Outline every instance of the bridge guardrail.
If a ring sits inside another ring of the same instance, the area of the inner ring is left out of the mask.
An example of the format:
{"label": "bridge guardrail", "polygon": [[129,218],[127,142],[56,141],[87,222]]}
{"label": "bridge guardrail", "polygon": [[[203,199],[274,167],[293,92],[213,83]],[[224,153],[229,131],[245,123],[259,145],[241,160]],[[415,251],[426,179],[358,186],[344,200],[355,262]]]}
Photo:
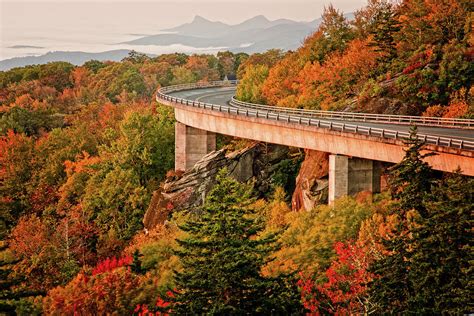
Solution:
{"label": "bridge guardrail", "polygon": [[[364,126],[342,122],[335,122],[322,120],[313,112],[322,112],[326,113],[331,111],[320,111],[302,110],[261,105],[243,102],[234,99],[230,102],[235,106],[218,105],[179,98],[167,95],[167,93],[185,90],[204,88],[232,86],[237,84],[237,81],[217,81],[213,82],[207,82],[177,85],[160,88],[157,94],[157,100],[162,100],[179,103],[188,106],[218,111],[230,114],[241,115],[251,117],[262,118],[290,123],[294,123],[344,132],[354,133],[391,139],[397,139],[404,140],[409,137],[409,133],[394,130]],[[474,142],[458,139],[425,134],[418,134],[418,138],[429,144],[447,147],[463,149],[474,150]],[[395,121],[369,120],[375,116],[388,116],[392,119],[399,118],[411,118],[408,116],[384,115],[370,114],[365,121],[367,122],[390,123],[395,123]],[[345,120],[349,119],[350,115],[365,115],[362,113],[335,112],[338,113],[343,113],[348,115]],[[322,118],[331,119],[341,119],[340,117],[334,116],[328,116]],[[417,124],[420,123],[414,119],[408,123]],[[474,126],[474,120],[466,120],[471,121],[468,126]],[[433,126],[441,127],[446,126],[442,123]],[[421,119],[421,117],[411,117]]]}
{"label": "bridge guardrail", "polygon": [[237,100],[235,97],[232,97],[231,104],[243,107],[265,109],[276,112],[301,115],[306,116],[342,120],[382,123],[410,125],[415,124],[419,126],[446,127],[469,128],[474,128],[474,120],[467,119],[451,118],[428,117],[395,115],[385,114],[378,114],[354,112],[323,111],[319,110],[313,110],[297,109],[256,104]]}

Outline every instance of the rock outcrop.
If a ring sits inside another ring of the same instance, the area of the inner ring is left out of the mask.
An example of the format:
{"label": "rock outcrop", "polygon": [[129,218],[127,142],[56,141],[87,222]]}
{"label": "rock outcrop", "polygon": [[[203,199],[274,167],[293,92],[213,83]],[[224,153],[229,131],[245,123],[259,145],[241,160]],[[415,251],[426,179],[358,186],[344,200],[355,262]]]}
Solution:
{"label": "rock outcrop", "polygon": [[264,193],[269,190],[271,183],[271,176],[280,161],[287,158],[289,150],[288,147],[276,145],[260,143],[255,143],[250,146],[241,150],[230,152],[224,149],[210,153],[204,157],[190,170],[181,174],[174,174],[168,177],[160,189],[154,192],[150,205],[145,214],[144,221],[145,229],[150,229],[163,222],[167,219],[170,213],[175,210],[192,209],[201,206],[206,196],[215,183],[215,177],[219,170],[226,167],[231,175],[237,180],[243,182],[254,181],[256,190]]}
{"label": "rock outcrop", "polygon": [[315,205],[327,203],[328,197],[328,184],[329,162],[329,155],[328,153],[305,149],[305,159],[302,164],[298,175],[296,179],[296,186],[292,198],[292,210],[296,211],[303,210],[311,210]]}

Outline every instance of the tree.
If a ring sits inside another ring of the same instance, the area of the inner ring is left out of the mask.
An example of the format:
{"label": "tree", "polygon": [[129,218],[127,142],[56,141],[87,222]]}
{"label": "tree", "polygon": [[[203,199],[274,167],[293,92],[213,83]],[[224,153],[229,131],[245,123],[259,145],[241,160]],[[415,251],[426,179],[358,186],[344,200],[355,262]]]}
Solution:
{"label": "tree", "polygon": [[255,103],[265,103],[264,97],[262,93],[262,88],[266,78],[268,77],[269,69],[266,65],[257,65],[255,66],[248,66],[244,76],[239,83],[237,90],[236,95],[238,99],[243,101]]}
{"label": "tree", "polygon": [[304,65],[299,54],[295,53],[288,53],[282,60],[278,62],[270,69],[269,74],[262,87],[262,93],[270,105],[289,106],[295,106],[284,102],[292,96],[294,97],[298,94],[297,87],[297,77]]}
{"label": "tree", "polygon": [[472,295],[472,252],[473,246],[472,215],[474,203],[474,179],[463,176],[458,171],[448,176],[442,181],[437,182],[429,199],[425,199],[426,216],[420,220],[419,224],[413,231],[414,238],[417,242],[411,257],[410,279],[414,289],[414,295],[410,297],[410,310],[416,313],[425,314],[466,314],[473,310],[474,306],[471,299]]}
{"label": "tree", "polygon": [[382,2],[379,8],[373,18],[373,29],[370,31],[373,36],[373,44],[376,48],[376,51],[381,53],[382,55],[379,59],[380,62],[385,63],[389,62],[396,57],[396,43],[393,35],[400,30],[400,26],[397,17],[395,9],[393,4],[389,2]]}
{"label": "tree", "polygon": [[[22,301],[26,298],[45,294],[45,292],[28,290],[28,289],[21,285],[26,279],[22,276],[15,275],[14,270],[14,266],[17,261],[11,260],[0,259],[0,313],[7,315],[11,314],[16,315],[19,305],[22,305]],[[5,252],[8,246],[2,243],[0,246],[0,252],[3,252],[3,257],[6,258]]]}
{"label": "tree", "polygon": [[[91,275],[82,272],[77,275],[73,280],[63,287],[57,287],[49,291],[48,295],[43,299],[43,312],[48,315],[54,315],[58,314],[67,315],[72,315],[76,314],[85,315],[103,315],[110,314],[131,315],[136,305],[135,299],[140,294],[139,278],[119,261],[124,261],[119,259],[112,263],[113,259],[109,261],[109,267],[103,267],[104,271],[100,273]],[[105,265],[100,263],[99,266]]]}
{"label": "tree", "polygon": [[371,271],[378,276],[371,285],[370,294],[379,311],[391,313],[399,313],[410,310],[409,301],[415,294],[414,284],[411,282],[409,273],[413,247],[415,242],[412,233],[413,227],[417,225],[417,219],[427,213],[423,202],[431,190],[434,178],[432,169],[423,159],[431,154],[421,154],[425,142],[417,138],[417,127],[412,127],[409,138],[404,142],[409,146],[403,159],[391,169],[391,178],[389,183],[393,198],[397,199],[397,205],[389,209],[389,217],[393,217],[397,224],[382,242],[389,254],[377,261],[371,266]]}
{"label": "tree", "polygon": [[317,284],[310,278],[306,278],[302,272],[298,284],[301,290],[302,299],[305,306],[313,313],[320,312],[324,314],[349,315],[358,314],[368,314],[370,305],[366,296],[367,285],[373,277],[372,273],[367,271],[368,266],[372,258],[365,248],[352,243],[350,241],[346,243],[336,242],[334,246],[337,257],[332,261],[331,266],[325,271],[325,283]]}
{"label": "tree", "polygon": [[282,278],[262,277],[261,268],[268,262],[270,253],[276,249],[275,235],[257,236],[264,228],[264,224],[255,217],[250,207],[252,202],[250,186],[241,184],[226,175],[228,170],[222,169],[217,176],[217,183],[208,196],[202,210],[196,219],[187,222],[180,228],[189,234],[187,238],[177,240],[182,249],[177,251],[183,270],[175,273],[176,295],[171,308],[175,314],[192,314],[213,313],[217,314],[274,313],[288,313],[299,310],[295,286],[286,284]]}
{"label": "tree", "polygon": [[335,51],[342,52],[345,50],[347,43],[351,41],[354,37],[354,33],[351,28],[347,20],[341,11],[337,10],[334,6],[330,5],[325,7],[322,16],[322,20],[317,32],[315,34],[315,40],[311,48],[311,54],[310,61],[322,63],[324,62],[328,54]]}
{"label": "tree", "polygon": [[390,169],[390,176],[389,183],[392,195],[398,202],[398,207],[394,210],[399,215],[404,217],[408,211],[414,209],[423,214],[424,206],[423,200],[430,192],[434,179],[434,172],[430,165],[423,160],[426,158],[435,154],[429,153],[423,154],[422,151],[425,145],[424,141],[417,136],[417,127],[413,126],[410,130],[410,134],[409,138],[405,140],[405,145],[409,146],[405,151],[405,155],[401,162],[397,164]]}
{"label": "tree", "polygon": [[30,203],[29,198],[27,184],[31,178],[34,168],[31,160],[35,157],[34,141],[29,137],[23,134],[17,134],[10,130],[6,136],[0,136],[0,180],[2,184],[0,187],[0,237],[4,238],[7,232],[28,209]]}
{"label": "tree", "polygon": [[128,54],[128,56],[122,59],[122,62],[130,62],[135,64],[140,63],[138,64],[142,64],[145,62],[150,59],[147,55],[136,51],[135,50],[131,50]]}

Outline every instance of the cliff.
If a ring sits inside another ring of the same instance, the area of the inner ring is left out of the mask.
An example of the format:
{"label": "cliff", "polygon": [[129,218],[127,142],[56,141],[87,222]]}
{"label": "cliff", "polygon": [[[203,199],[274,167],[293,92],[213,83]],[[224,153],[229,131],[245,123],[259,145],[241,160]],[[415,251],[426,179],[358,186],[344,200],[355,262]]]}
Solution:
{"label": "cliff", "polygon": [[207,194],[214,185],[217,172],[226,166],[230,174],[239,181],[244,182],[253,181],[256,189],[263,194],[270,189],[273,174],[279,162],[288,157],[289,147],[260,143],[255,143],[243,149],[231,152],[225,149],[213,152],[205,156],[190,170],[184,173],[174,173],[168,177],[159,190],[155,191],[148,209],[145,214],[144,221],[145,229],[150,229],[166,220],[172,211],[185,209],[190,210],[195,209],[202,205]]}
{"label": "cliff", "polygon": [[328,153],[305,149],[305,159],[302,164],[296,179],[296,186],[292,198],[292,208],[294,211],[305,210],[311,210],[315,205],[327,203],[328,197],[328,184],[329,162],[329,155]]}

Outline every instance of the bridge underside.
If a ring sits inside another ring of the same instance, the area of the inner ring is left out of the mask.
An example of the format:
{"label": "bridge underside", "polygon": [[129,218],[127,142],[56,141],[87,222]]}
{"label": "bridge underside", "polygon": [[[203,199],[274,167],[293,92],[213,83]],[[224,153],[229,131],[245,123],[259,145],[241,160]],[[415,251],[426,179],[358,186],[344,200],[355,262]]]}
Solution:
{"label": "bridge underside", "polygon": [[[169,102],[171,106],[175,107],[176,127],[176,170],[186,170],[192,168],[197,161],[210,152],[216,149],[216,133],[288,146],[310,149],[330,153],[329,184],[329,199],[330,203],[339,197],[347,195],[352,195],[362,191],[380,192],[380,162],[398,163],[404,156],[404,145],[400,140],[388,139],[382,140],[376,137],[342,132],[318,128],[314,126],[305,126],[267,120],[260,118],[239,116],[197,108],[192,108]],[[425,159],[435,170],[450,172],[460,168],[465,175],[474,176],[474,153],[466,150],[428,145],[425,151],[435,151],[436,155]]]}
{"label": "bridge underside", "polygon": [[[316,150],[345,156],[362,158],[370,160],[397,163],[404,157],[404,145],[400,140],[386,139],[382,142],[380,138],[358,134],[344,133],[336,131],[318,128],[314,126],[303,126],[251,117],[242,117],[229,114],[184,106],[179,104],[168,103],[175,107],[175,114],[177,121],[187,126],[193,127],[211,132],[283,145]],[[452,172],[459,167],[465,175],[474,176],[473,152],[452,148],[428,145],[426,150],[436,152],[435,156],[426,157],[426,161],[436,170],[447,172]]]}

